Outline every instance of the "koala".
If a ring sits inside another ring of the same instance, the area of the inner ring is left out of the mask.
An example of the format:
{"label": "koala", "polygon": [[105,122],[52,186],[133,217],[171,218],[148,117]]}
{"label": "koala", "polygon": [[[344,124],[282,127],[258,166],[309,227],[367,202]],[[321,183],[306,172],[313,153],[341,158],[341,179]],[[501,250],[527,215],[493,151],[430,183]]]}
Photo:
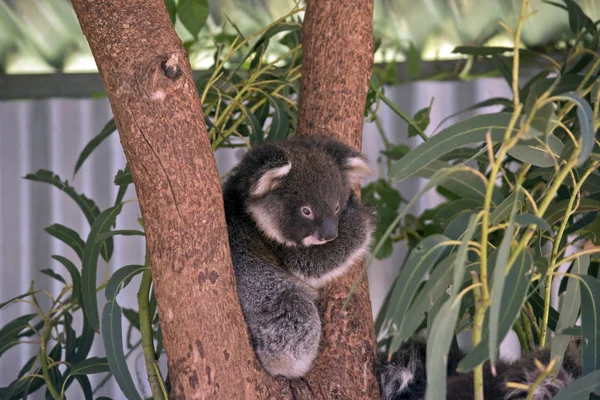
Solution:
{"label": "koala", "polygon": [[316,303],[320,288],[346,271],[368,251],[376,224],[376,215],[373,207],[362,205],[353,190],[370,171],[364,155],[341,142],[318,136],[297,137],[258,146],[248,152],[223,186],[224,203],[232,258],[241,307],[251,335],[253,347],[264,369],[273,376],[283,376],[290,379],[302,377],[309,371],[318,351],[322,329],[320,316]]}
{"label": "koala", "polygon": [[[393,354],[388,363],[385,354],[381,352],[378,371],[379,375],[383,400],[424,400],[427,382],[425,366],[426,362],[426,343],[419,339],[411,339],[405,343]],[[492,373],[488,363],[484,364],[483,370],[484,388],[484,399],[489,400],[507,400],[526,399],[528,395],[527,391],[506,387],[507,382],[521,383],[531,387],[540,374],[535,364],[536,359],[546,366],[550,361],[550,350],[546,348],[539,348],[527,354],[520,359],[512,362],[500,361],[496,364],[496,377]],[[578,342],[572,341],[569,345],[561,367],[556,377],[544,379],[537,387],[533,396],[533,400],[551,400],[564,387],[570,382],[581,376],[582,371],[580,359],[580,346]],[[466,354],[452,349],[448,355],[447,370],[447,400],[471,400],[473,396],[473,373],[461,373],[457,371],[458,364]]]}

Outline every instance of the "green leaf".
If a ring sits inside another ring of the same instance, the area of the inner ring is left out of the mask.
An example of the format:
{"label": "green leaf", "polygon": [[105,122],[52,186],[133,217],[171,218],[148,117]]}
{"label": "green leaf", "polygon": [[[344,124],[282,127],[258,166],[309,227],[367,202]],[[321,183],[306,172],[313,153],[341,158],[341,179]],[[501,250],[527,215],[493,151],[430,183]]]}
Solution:
{"label": "green leaf", "polygon": [[591,194],[593,194],[600,193],[600,175],[596,174],[597,173],[593,173],[588,176],[588,177],[583,183],[581,188],[582,192],[587,192]]}
{"label": "green leaf", "polygon": [[389,178],[401,181],[410,176],[416,175],[420,170],[443,155],[448,153],[454,149],[485,141],[486,133],[490,132],[491,138],[493,143],[500,141],[504,138],[504,134],[512,115],[511,113],[497,113],[493,114],[485,114],[476,116],[470,119],[465,120],[444,129],[427,141],[422,143],[395,163],[390,167]]}
{"label": "green leaf", "polygon": [[[505,277],[504,288],[502,295],[502,304],[497,336],[501,341],[511,329],[515,320],[520,314],[521,309],[526,297],[527,289],[530,282],[530,277],[528,273],[533,263],[533,256],[528,248],[521,252]],[[475,366],[479,365],[489,358],[489,317],[490,313],[488,311],[484,320],[484,329],[481,342],[468,354],[461,361],[457,367],[460,372],[466,372],[472,370]]]}
{"label": "green leaf", "polygon": [[16,301],[17,300],[31,296],[34,294],[38,293],[40,291],[28,291],[28,292],[14,297],[2,303],[0,303],[0,310],[6,306]]}
{"label": "green leaf", "polygon": [[[97,216],[100,214],[100,210],[93,200],[89,199],[85,195],[77,193],[72,186],[69,185],[68,181],[62,181],[59,176],[50,171],[41,169],[34,174],[26,174],[25,179],[33,181],[41,182],[50,184],[65,192],[80,208],[84,214],[90,225],[92,225]],[[102,256],[107,262],[110,258],[113,250],[113,241],[111,239],[106,242],[102,252]]]}
{"label": "green leaf", "polygon": [[66,311],[63,319],[64,323],[65,343],[65,362],[71,363],[73,358],[75,354],[77,344],[76,341],[76,333],[72,326],[72,315]]}
{"label": "green leaf", "polygon": [[551,231],[550,225],[544,220],[532,214],[528,213],[523,213],[525,214],[520,214],[515,217],[515,222],[521,225],[536,225],[540,229],[544,231]]}
{"label": "green leaf", "polygon": [[578,119],[581,133],[581,152],[578,161],[578,166],[581,166],[589,157],[593,149],[594,144],[593,112],[589,103],[573,92],[571,92],[563,95],[555,96],[556,98],[574,103],[578,107],[577,110]]}
{"label": "green leaf", "polygon": [[496,262],[493,271],[493,284],[491,294],[491,300],[489,312],[489,357],[492,365],[494,365],[496,360],[496,350],[499,344],[499,329],[500,315],[503,309],[504,303],[508,301],[508,298],[503,298],[506,274],[509,266],[509,261],[511,245],[513,238],[515,226],[514,221],[518,208],[518,202],[516,196],[511,209],[507,227],[497,252]]}
{"label": "green leaf", "polygon": [[117,185],[121,186],[131,184],[133,183],[133,179],[131,174],[129,170],[127,169],[125,170],[119,170],[115,176],[114,180],[114,184]]}
{"label": "green leaf", "polygon": [[[410,41],[408,50],[406,54],[408,67],[408,78],[414,78],[418,77],[419,73],[419,65],[421,58],[421,56],[418,50],[412,41]],[[410,127],[408,131],[410,132]]]}
{"label": "green leaf", "polygon": [[421,281],[427,272],[435,265],[445,249],[444,242],[448,240],[445,236],[436,234],[423,239],[411,252],[402,267],[395,286],[390,296],[392,304],[388,310],[388,320],[392,320],[397,327],[397,332],[394,333],[394,337],[390,345],[389,352],[391,354],[396,350],[401,342],[405,339],[398,334],[402,329],[406,319],[411,317],[404,312],[408,309]]}
{"label": "green leaf", "polygon": [[[567,288],[560,296],[559,317],[555,332],[561,332],[568,328],[574,326],[578,318],[581,305],[580,282],[576,279],[572,279],[566,276],[562,279],[568,279]],[[552,340],[551,347],[551,359],[557,358],[556,364],[557,368],[562,365],[562,360],[570,340],[569,336],[559,335],[555,335]],[[571,273],[582,275],[586,274],[590,263],[590,255],[584,255],[576,258],[571,269]]]}
{"label": "green leaf", "polygon": [[[423,108],[416,112],[413,118],[413,122],[423,131],[427,128],[430,122],[430,114],[431,108],[427,107]],[[419,133],[413,125],[409,125],[408,130],[408,137],[415,137],[419,135]]]}
{"label": "green leaf", "polygon": [[116,301],[110,301],[104,306],[102,317],[102,335],[106,357],[111,371],[121,390],[127,399],[134,400],[140,400],[140,397],[136,389],[130,373],[128,369],[122,345],[123,341],[122,335],[121,318],[121,310]]}
{"label": "green leaf", "polygon": [[512,85],[512,69],[507,64],[504,58],[498,55],[492,55],[491,60],[495,67],[500,73],[504,78],[510,88]]}
{"label": "green leaf", "polygon": [[74,170],[74,175],[76,175],[78,171],[81,167],[84,162],[95,149],[107,138],[114,132],[116,131],[116,125],[114,119],[111,119],[102,129],[99,134],[94,137],[84,148],[80,154],[76,162]]}
{"label": "green leaf", "polygon": [[[81,386],[84,397],[85,400],[93,400],[93,393],[91,385],[88,377],[84,375],[77,375],[75,378]],[[97,400],[101,398],[96,399]]]}
{"label": "green leaf", "polygon": [[0,331],[0,356],[5,352],[16,345],[20,343],[18,336],[21,331],[29,326],[29,321],[38,315],[34,313],[24,315],[13,320],[4,325]]}
{"label": "green leaf", "polygon": [[[564,200],[556,203],[551,204],[546,211],[543,218],[548,224],[552,225],[562,220],[566,212],[570,200]],[[578,208],[575,211],[575,213],[589,212],[600,211],[600,201],[588,198],[581,198]]]}
{"label": "green leaf", "polygon": [[95,335],[95,332],[92,328],[87,318],[83,318],[83,328],[81,336],[77,340],[77,347],[76,352],[72,360],[72,364],[76,364],[86,359],[92,346]]}
{"label": "green leaf", "polygon": [[59,274],[55,272],[51,269],[44,269],[39,271],[42,273],[64,284],[66,284],[66,282],[63,277]]}
{"label": "green leaf", "polygon": [[143,231],[135,230],[111,230],[113,231],[109,231],[101,233],[97,235],[96,240],[98,242],[102,242],[113,236],[117,235],[130,236],[145,236],[145,233]]}
{"label": "green leaf", "polygon": [[73,287],[72,290],[74,297],[78,300],[80,304],[82,304],[81,279],[79,272],[76,266],[68,259],[62,256],[57,255],[53,255],[52,258],[60,262],[68,271],[71,277]]}
{"label": "green leaf", "polygon": [[289,118],[284,106],[281,101],[273,97],[269,97],[269,101],[274,110],[272,120],[267,138],[268,141],[280,140],[286,138],[288,133],[289,125]]}
{"label": "green leaf", "polygon": [[583,342],[582,350],[583,358],[583,363],[582,372],[584,375],[596,370],[600,370],[600,281],[594,277],[587,275],[580,275],[580,278],[584,281],[584,285],[581,289],[581,322]]}
{"label": "green leaf", "polygon": [[[449,257],[442,259],[434,269],[426,283],[419,292],[410,306],[406,314],[412,317],[407,318],[402,328],[398,333],[402,338],[407,338],[413,335],[420,326],[424,316],[446,293],[447,289],[452,285],[453,279],[453,264],[456,259],[456,255],[450,255]],[[468,272],[476,269],[479,264],[469,264],[464,270]]]}
{"label": "green leaf", "polygon": [[107,284],[105,292],[105,296],[107,300],[112,302],[116,301],[116,297],[121,289],[128,285],[128,284],[134,276],[142,272],[147,267],[143,265],[127,265],[115,271],[109,280]]}
{"label": "green leaf", "polygon": [[499,224],[507,219],[510,215],[511,210],[514,203],[517,202],[516,208],[521,210],[523,203],[523,199],[524,195],[522,191],[512,191],[510,195],[507,196],[505,200],[496,207],[490,214],[490,219],[489,217],[490,225],[493,226]]}
{"label": "green leaf", "polygon": [[205,25],[209,14],[208,0],[179,0],[177,10],[177,14],[181,23],[196,39],[199,33]]}
{"label": "green leaf", "polygon": [[100,373],[110,372],[109,364],[106,358],[102,357],[103,358],[96,357],[92,357],[87,359],[72,366],[71,370],[69,375],[88,375]]}
{"label": "green leaf", "polygon": [[99,319],[96,292],[96,278],[98,258],[102,244],[97,241],[97,236],[102,233],[108,231],[113,224],[117,216],[121,211],[123,204],[109,208],[102,212],[94,221],[87,239],[84,250],[82,264],[82,288],[84,312],[92,327],[95,331],[99,329]]}
{"label": "green leaf", "polygon": [[544,168],[553,166],[558,164],[560,156],[563,152],[564,146],[563,142],[554,135],[550,134],[546,137],[548,147],[552,153],[549,153],[545,145],[537,139],[523,140],[521,141],[511,149],[507,153],[511,156],[523,162],[531,164],[535,166]]}
{"label": "green leaf", "polygon": [[426,400],[446,398],[446,387],[448,354],[453,337],[457,318],[460,308],[460,300],[452,296],[445,302],[437,313],[431,327],[431,331],[428,336],[428,342],[426,354],[427,387],[425,398]]}
{"label": "green leaf", "polygon": [[588,399],[590,394],[593,393],[600,395],[600,370],[596,370],[571,382],[554,397],[554,400]]}
{"label": "green leaf", "polygon": [[[537,290],[533,289],[529,295],[529,303],[532,307],[534,314],[538,319],[542,318],[544,310],[544,300]],[[556,327],[558,323],[559,314],[555,308],[550,307],[549,313],[548,324],[548,328],[555,332],[556,332]]]}
{"label": "green leaf", "polygon": [[172,24],[174,25],[176,21],[177,11],[177,6],[175,2],[175,0],[165,0],[165,4],[167,8]]}
{"label": "green leaf", "polygon": [[[471,199],[479,201],[482,203],[485,198],[486,184],[474,171],[476,170],[465,168],[463,171],[458,171],[447,180],[439,185],[462,198]],[[435,160],[424,167],[414,175],[425,178],[431,178],[436,171],[450,167],[447,163],[437,160]],[[492,205],[500,204],[504,199],[502,193],[495,187],[492,193]]]}
{"label": "green leaf", "polygon": [[481,208],[482,204],[476,200],[465,198],[451,201],[439,207],[433,216],[432,221],[436,223],[440,224],[444,226],[453,219],[460,214],[464,212],[473,211]]}
{"label": "green leaf", "polygon": [[140,328],[139,313],[133,309],[123,308],[122,310],[123,314],[132,326],[133,326],[139,330],[140,330]]}
{"label": "green leaf", "polygon": [[[500,55],[504,53],[514,53],[514,47],[486,46],[457,46],[453,51],[453,53],[478,56],[485,56]],[[524,49],[519,49],[520,54],[525,54],[536,55],[536,53],[530,50]]]}
{"label": "green leaf", "polygon": [[41,182],[50,184],[65,192],[70,197],[74,200],[81,209],[89,223],[92,224],[96,216],[100,214],[100,210],[93,200],[89,199],[85,195],[77,193],[72,186],[69,185],[68,181],[63,182],[59,176],[50,171],[40,169],[34,174],[26,174],[25,179],[33,181]]}
{"label": "green leaf", "polygon": [[590,19],[576,2],[572,0],[564,0],[566,4],[569,17],[569,24],[571,31],[577,35],[581,32],[583,28],[587,28],[589,33],[594,33],[596,28],[594,22]]}
{"label": "green leaf", "polygon": [[[389,223],[389,221],[393,221],[397,216],[402,199],[398,191],[391,186],[386,180],[381,179],[370,183],[361,190],[362,203],[375,206],[377,210],[378,222],[375,234],[375,242],[377,243],[383,238]],[[393,241],[389,236],[384,239],[385,243],[375,255],[376,258],[381,259],[391,256]]]}
{"label": "green leaf", "polygon": [[262,128],[262,124],[261,124],[256,116],[251,110],[247,109],[244,105],[240,105],[240,110],[241,108],[243,115],[244,113],[245,120],[250,127],[251,131],[250,141],[252,145],[261,144],[264,142],[264,133]]}
{"label": "green leaf", "polygon": [[52,236],[60,240],[66,244],[74,250],[81,260],[85,243],[77,232],[61,224],[56,223],[43,229]]}

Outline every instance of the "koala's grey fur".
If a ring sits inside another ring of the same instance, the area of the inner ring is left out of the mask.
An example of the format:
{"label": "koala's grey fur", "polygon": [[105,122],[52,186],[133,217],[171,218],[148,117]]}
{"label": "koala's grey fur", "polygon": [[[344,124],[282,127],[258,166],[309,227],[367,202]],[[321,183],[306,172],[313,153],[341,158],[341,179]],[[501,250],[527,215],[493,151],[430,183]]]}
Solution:
{"label": "koala's grey fur", "polygon": [[[380,355],[379,375],[383,400],[424,400],[427,382],[426,369],[426,344],[421,340],[413,339],[402,345],[392,356],[389,362],[385,361],[385,353]],[[507,382],[521,383],[530,386],[535,382],[540,373],[535,364],[534,360],[538,360],[544,365],[548,365],[550,361],[550,349],[536,349],[515,362],[499,361],[496,365],[496,377],[492,373],[488,362],[483,367],[484,389],[484,399],[489,400],[507,400],[526,399],[528,395],[527,391],[506,387]],[[581,376],[580,349],[580,344],[574,341],[569,345],[563,363],[555,378],[547,377],[536,388],[533,396],[533,400],[551,400],[558,392],[570,382]],[[458,373],[457,367],[464,354],[459,351],[449,351],[447,363],[447,392],[446,399],[451,400],[473,400],[473,373]]]}
{"label": "koala's grey fur", "polygon": [[[322,327],[316,303],[319,288],[334,278],[341,275],[368,250],[376,222],[374,208],[361,205],[352,189],[369,170],[364,155],[337,141],[317,136],[298,137],[259,146],[249,151],[224,185],[224,203],[233,263],[235,270],[240,304],[250,331],[254,348],[263,366],[270,374],[294,378],[301,377],[309,371],[318,349]],[[311,216],[303,214],[308,206]]]}

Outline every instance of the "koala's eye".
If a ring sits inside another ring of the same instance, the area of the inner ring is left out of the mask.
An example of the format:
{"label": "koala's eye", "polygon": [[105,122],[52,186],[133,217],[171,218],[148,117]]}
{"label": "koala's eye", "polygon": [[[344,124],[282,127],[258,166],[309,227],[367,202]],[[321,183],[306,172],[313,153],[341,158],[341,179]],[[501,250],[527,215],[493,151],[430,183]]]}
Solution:
{"label": "koala's eye", "polygon": [[301,208],[302,214],[307,218],[312,218],[312,212],[310,208],[305,206]]}
{"label": "koala's eye", "polygon": [[340,208],[339,203],[336,205],[335,212],[337,213],[338,212]]}

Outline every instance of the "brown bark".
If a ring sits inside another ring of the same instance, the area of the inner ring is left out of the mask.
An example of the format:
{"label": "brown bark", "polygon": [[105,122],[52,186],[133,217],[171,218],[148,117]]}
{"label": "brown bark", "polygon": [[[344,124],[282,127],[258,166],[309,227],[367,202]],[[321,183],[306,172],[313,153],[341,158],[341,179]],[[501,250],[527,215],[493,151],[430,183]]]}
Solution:
{"label": "brown bark", "polygon": [[193,79],[187,55],[172,26],[163,0],[94,1],[90,0],[74,0],[73,4],[84,33],[88,40],[105,85],[128,163],[131,170],[144,221],[155,289],[172,387],[171,398],[259,399],[287,397],[288,385],[282,385],[264,373],[252,351],[237,296],[227,237],[219,177],[207,135],[200,101]]}
{"label": "brown bark", "polygon": [[[373,0],[308,0],[302,31],[303,62],[297,134],[304,135],[319,133],[333,136],[357,148],[361,148],[363,116],[373,59],[372,23],[373,19]],[[311,392],[318,399],[348,399],[379,398],[379,386],[375,371],[376,342],[367,280],[363,279],[346,310],[342,312],[342,307],[351,286],[361,271],[361,265],[356,265],[346,276],[334,282],[329,288],[324,304],[324,335],[316,364],[305,379],[310,389],[293,385],[295,391],[305,397]]]}

